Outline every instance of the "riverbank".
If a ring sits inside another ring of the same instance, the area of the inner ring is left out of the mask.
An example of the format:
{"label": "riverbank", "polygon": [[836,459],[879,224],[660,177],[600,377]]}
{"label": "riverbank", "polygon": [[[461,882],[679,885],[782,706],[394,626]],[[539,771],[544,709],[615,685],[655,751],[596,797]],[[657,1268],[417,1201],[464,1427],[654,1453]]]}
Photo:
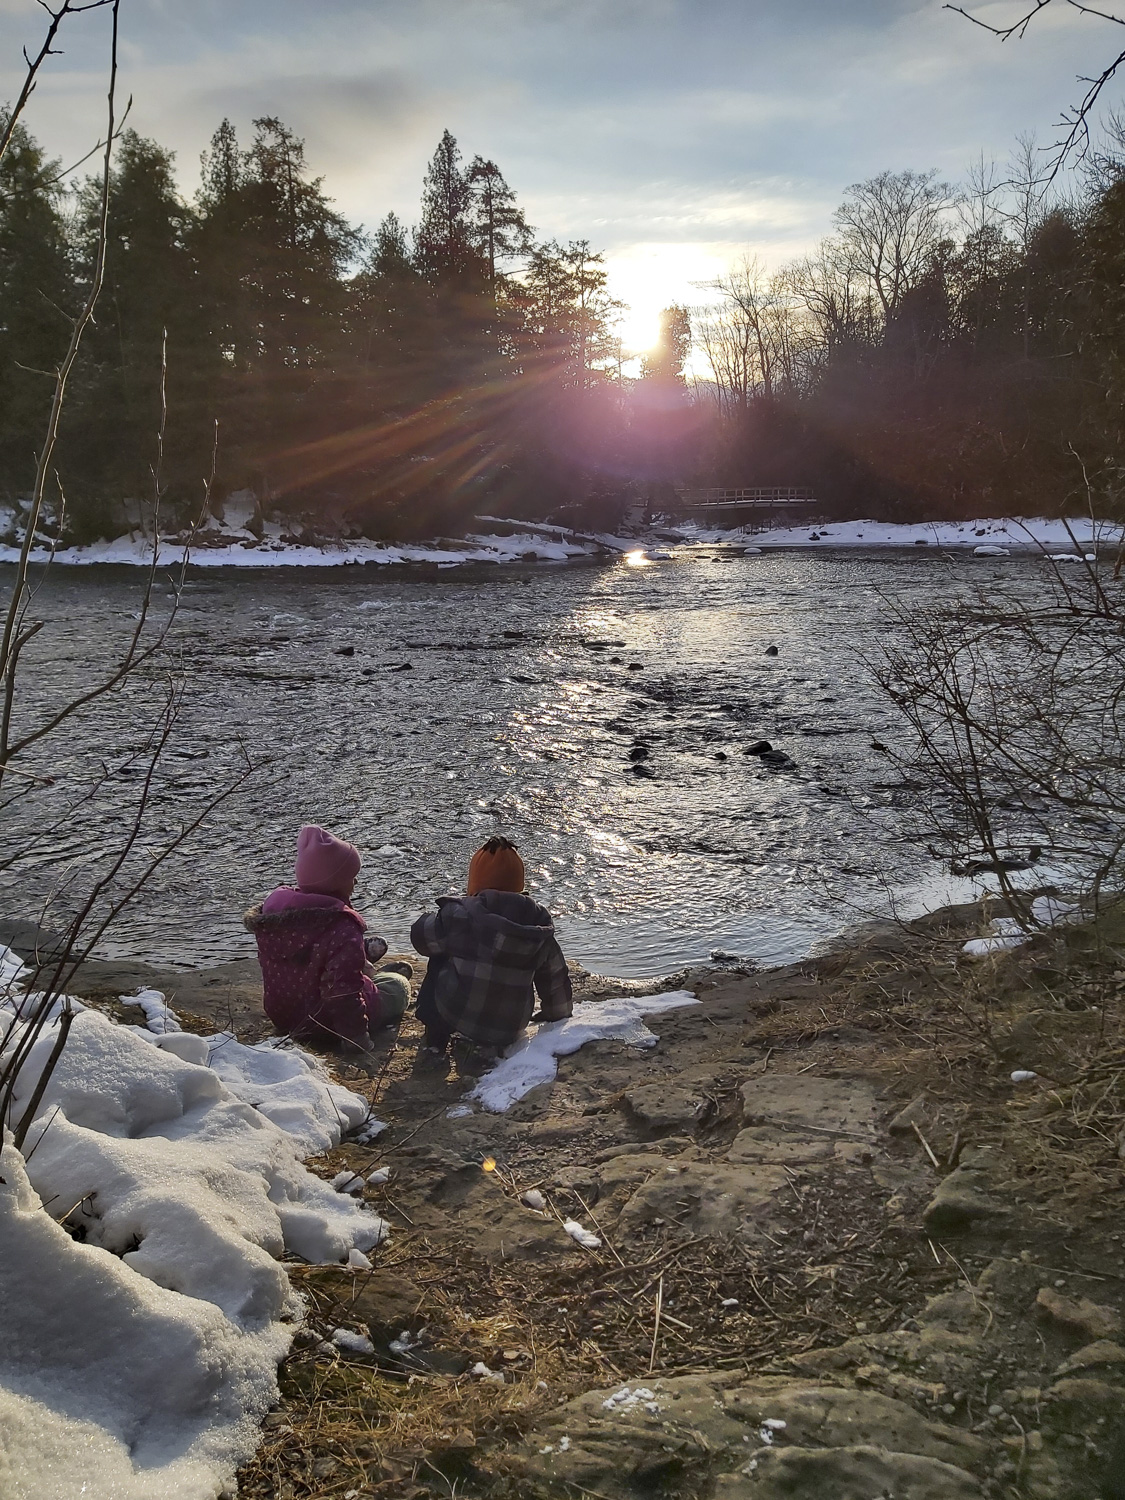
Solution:
{"label": "riverbank", "polygon": [[[667,977],[655,989],[690,989],[701,1002],[647,1017],[654,1047],[596,1042],[559,1061],[558,1075],[497,1115],[470,1098],[482,1068],[469,1051],[438,1063],[420,1053],[413,1019],[362,1068],[337,1059],[334,1072],[390,1125],[374,1144],[348,1141],[313,1164],[328,1179],[347,1169],[368,1178],[363,1198],[392,1228],[371,1272],[292,1266],[309,1310],[305,1334],[282,1369],[282,1397],[239,1492],[248,1497],[448,1495],[552,1500],[586,1494],[630,1500],[654,1494],[775,1500],[789,1494],[894,1494],[908,1500],[986,1496],[1070,1500],[1123,1493],[1102,1485],[1125,1420],[1125,1278],[1121,1275],[1122,1131],[1125,1126],[1125,918],[1119,909],[979,961],[963,951],[988,925],[979,905],[864,930],[831,955],[761,972],[698,970]],[[251,1001],[252,970],[173,975],[184,1026],[206,1032]],[[111,1005],[119,984],[144,975],[89,971],[81,985]],[[585,999],[655,988],[582,978]],[[372,1352],[342,1348],[339,1329],[360,1335]],[[597,1239],[579,1245],[565,1223]]]}
{"label": "riverbank", "polygon": [[[1125,540],[1125,528],[1085,517],[1064,520],[1043,518],[897,523],[858,520],[797,527],[708,527],[695,523],[662,523],[621,534],[585,532],[554,525],[480,516],[480,521],[503,530],[401,544],[358,537],[306,540],[274,521],[250,531],[245,525],[214,521],[198,533],[161,538],[158,559],[160,567],[175,567],[185,562],[198,569],[331,568],[390,567],[450,569],[459,567],[584,563],[626,557],[641,563],[673,560],[669,547],[730,546],[748,550],[853,548],[879,550],[927,546],[997,556],[1024,553],[1044,555],[1058,562],[1079,563],[1120,548]],[[34,563],[66,567],[153,566],[153,541],[139,532],[113,539],[51,549],[46,540],[31,553]],[[18,562],[19,546],[0,541],[0,565]]]}

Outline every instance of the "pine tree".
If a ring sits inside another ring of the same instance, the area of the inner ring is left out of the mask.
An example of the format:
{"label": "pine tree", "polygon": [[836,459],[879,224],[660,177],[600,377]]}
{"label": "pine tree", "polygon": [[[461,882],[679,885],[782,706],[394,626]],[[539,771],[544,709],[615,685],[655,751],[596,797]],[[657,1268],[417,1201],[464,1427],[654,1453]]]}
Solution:
{"label": "pine tree", "polygon": [[461,154],[455,139],[446,128],[430,162],[423,183],[422,216],[415,238],[417,260],[424,274],[433,282],[460,283],[479,275],[482,267],[471,217],[473,193],[469,174],[461,168]]}
{"label": "pine tree", "polygon": [[509,260],[528,253],[533,243],[533,232],[517,203],[515,194],[508,185],[496,164],[475,156],[467,175],[470,197],[469,219],[472,235],[487,262],[489,285],[495,288],[498,260]]}
{"label": "pine tree", "polygon": [[647,380],[659,380],[683,385],[685,364],[691,349],[692,335],[690,316],[686,308],[675,304],[661,312],[659,339],[655,347],[642,361],[642,377]]}
{"label": "pine tree", "polygon": [[30,487],[35,473],[35,454],[42,439],[53,390],[52,374],[66,347],[70,331],[67,316],[73,305],[74,295],[57,176],[59,163],[48,159],[22,125],[17,125],[0,168],[0,490],[16,494]]}
{"label": "pine tree", "polygon": [[[165,479],[182,500],[195,493],[206,470],[207,420],[198,403],[208,383],[209,353],[199,321],[194,269],[187,246],[192,219],[174,184],[172,153],[129,130],[121,136],[111,177],[104,281],[94,324],[83,343],[78,379],[64,427],[66,458],[74,473],[74,498],[86,506],[90,526],[100,514],[99,500],[148,498],[161,414],[162,363],[166,353],[168,369]],[[81,276],[86,277],[93,263],[100,220],[100,185],[89,180],[81,192],[79,222]]]}

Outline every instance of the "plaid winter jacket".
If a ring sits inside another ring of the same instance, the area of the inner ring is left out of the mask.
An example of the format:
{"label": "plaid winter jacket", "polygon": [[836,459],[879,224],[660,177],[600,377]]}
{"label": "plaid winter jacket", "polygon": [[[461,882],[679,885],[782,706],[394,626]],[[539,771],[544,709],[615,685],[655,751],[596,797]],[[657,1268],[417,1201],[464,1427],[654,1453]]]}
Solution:
{"label": "plaid winter jacket", "polygon": [[542,1019],[555,1021],[571,1016],[573,1007],[571,984],[566,962],[556,940],[550,914],[529,896],[487,889],[474,897],[438,899],[438,912],[421,916],[410,929],[413,948],[432,960],[425,984],[441,1017],[451,1029],[480,1044],[501,1047],[509,1046],[529,1022],[534,1008],[534,990],[540,998]]}

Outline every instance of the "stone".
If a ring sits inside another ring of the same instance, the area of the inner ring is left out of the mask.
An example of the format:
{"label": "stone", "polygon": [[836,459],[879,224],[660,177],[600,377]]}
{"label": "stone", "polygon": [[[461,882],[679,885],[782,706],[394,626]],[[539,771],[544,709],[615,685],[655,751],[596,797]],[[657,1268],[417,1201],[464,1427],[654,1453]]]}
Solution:
{"label": "stone", "polygon": [[967,1468],[980,1468],[987,1460],[988,1446],[969,1432],[924,1418],[908,1404],[871,1390],[860,1391],[763,1378],[727,1390],[723,1396],[725,1411],[742,1417],[755,1432],[769,1419],[785,1420],[784,1438],[786,1445],[812,1445],[838,1447],[874,1443],[901,1453],[916,1454]]}
{"label": "stone", "polygon": [[338,1300],[337,1313],[360,1319],[367,1327],[371,1339],[377,1345],[397,1336],[404,1329],[416,1330],[425,1320],[424,1312],[425,1294],[417,1284],[394,1272],[377,1269],[365,1275],[334,1269],[317,1274],[317,1285],[333,1292]]}
{"label": "stone", "polygon": [[1105,1366],[1125,1365],[1125,1348],[1112,1341],[1101,1339],[1082,1347],[1059,1365],[1055,1373],[1056,1377],[1066,1376],[1076,1371]]}
{"label": "stone", "polygon": [[[981,1492],[971,1473],[983,1473],[996,1460],[989,1446],[977,1436],[923,1417],[904,1402],[873,1392],[814,1386],[785,1377],[761,1377],[748,1382],[729,1372],[690,1376],[629,1378],[615,1387],[587,1392],[542,1418],[513,1457],[513,1468],[550,1486],[550,1493],[592,1492],[611,1500],[641,1500],[670,1488],[683,1495],[712,1494],[758,1500],[814,1495],[820,1500],[862,1500],[891,1494],[906,1500],[979,1500]],[[707,1478],[716,1475],[714,1492]]]}
{"label": "stone", "polygon": [[774,1074],[755,1078],[742,1085],[743,1119],[746,1125],[764,1124],[801,1130],[811,1134],[852,1135],[875,1145],[878,1105],[874,1089],[866,1081],[851,1079],[830,1079],[807,1074],[797,1075]]}
{"label": "stone", "polygon": [[966,1230],[979,1221],[998,1218],[1008,1214],[1008,1206],[997,1199],[992,1185],[998,1164],[994,1153],[988,1148],[981,1147],[966,1151],[959,1166],[941,1182],[923,1215],[923,1225],[929,1233],[948,1233]]}
{"label": "stone", "polygon": [[663,1135],[675,1131],[691,1130],[708,1108],[708,1102],[699,1094],[688,1089],[662,1084],[641,1085],[623,1093],[622,1098],[629,1111],[649,1135]]}
{"label": "stone", "polygon": [[1036,1298],[1036,1312],[1068,1330],[1080,1333],[1093,1341],[1113,1339],[1121,1333],[1123,1325],[1121,1316],[1114,1308],[1094,1303],[1087,1299],[1071,1299],[1049,1287],[1042,1287]]}
{"label": "stone", "polygon": [[1125,1392],[1105,1382],[1089,1378],[1066,1378],[1053,1384],[1044,1397],[1042,1426],[1051,1431],[1093,1435],[1110,1422],[1117,1427],[1125,1416]]}
{"label": "stone", "polygon": [[782,1167],[770,1165],[736,1165],[690,1162],[678,1170],[669,1172],[669,1163],[661,1161],[661,1168],[636,1190],[624,1205],[617,1226],[619,1231],[632,1231],[658,1218],[694,1235],[756,1238],[773,1222],[775,1197],[788,1187],[789,1178]]}
{"label": "stone", "polygon": [[814,1136],[772,1125],[748,1126],[736,1136],[727,1155],[727,1160],[733,1163],[752,1162],[773,1162],[794,1165],[810,1164],[831,1159],[835,1152],[837,1143],[829,1134]]}
{"label": "stone", "polygon": [[912,1135],[914,1125],[922,1126],[928,1113],[929,1096],[924,1092],[914,1099],[893,1117],[887,1127],[888,1131],[892,1134]]}
{"label": "stone", "polygon": [[839,1162],[863,1162],[871,1159],[872,1146],[843,1137],[834,1137],[828,1133],[812,1135],[782,1126],[762,1125],[745,1127],[736,1137],[727,1155],[730,1162],[775,1162],[792,1166],[822,1163],[833,1159]]}
{"label": "stone", "polygon": [[773,750],[772,743],[767,740],[761,739],[753,742],[742,751],[744,755],[760,756]]}
{"label": "stone", "polygon": [[743,1488],[725,1488],[717,1492],[730,1500],[784,1500],[788,1497],[816,1496],[820,1500],[855,1500],[886,1496],[901,1500],[982,1500],[984,1490],[970,1473],[941,1461],[864,1445],[816,1450],[776,1446],[756,1451],[749,1462],[755,1466],[742,1481]]}

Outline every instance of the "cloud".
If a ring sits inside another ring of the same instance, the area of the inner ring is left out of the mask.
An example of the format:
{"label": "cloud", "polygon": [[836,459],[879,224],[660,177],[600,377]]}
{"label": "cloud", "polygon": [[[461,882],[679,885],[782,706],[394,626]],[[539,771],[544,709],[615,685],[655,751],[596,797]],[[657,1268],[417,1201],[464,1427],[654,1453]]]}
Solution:
{"label": "cloud", "polygon": [[[1043,136],[1076,91],[1075,74],[1094,71],[1110,37],[1065,8],[1051,7],[1022,43],[1001,44],[933,0],[537,0],[281,0],[132,0],[123,17],[123,88],[135,94],[134,127],[177,151],[184,190],[194,191],[199,153],[224,114],[246,135],[255,114],[277,114],[307,140],[310,162],[345,215],[371,226],[389,210],[414,220],[425,166],[443,128],[453,129],[468,156],[478,152],[497,161],[545,237],[587,237],[622,264],[643,262],[650,284],[657,265],[711,264],[715,255],[754,246],[770,261],[810,245],[827,230],[844,187],[884,168],[933,167],[954,178],[978,149],[1003,158],[1017,130],[1038,127]],[[97,137],[104,93],[104,18],[88,17],[74,29],[36,96],[31,125],[52,152],[73,160]],[[0,10],[22,21],[8,30],[38,36],[41,13],[31,0],[0,0]],[[0,57],[0,98],[13,90],[19,56]],[[1015,12],[1000,0],[987,13],[1002,20]]]}

